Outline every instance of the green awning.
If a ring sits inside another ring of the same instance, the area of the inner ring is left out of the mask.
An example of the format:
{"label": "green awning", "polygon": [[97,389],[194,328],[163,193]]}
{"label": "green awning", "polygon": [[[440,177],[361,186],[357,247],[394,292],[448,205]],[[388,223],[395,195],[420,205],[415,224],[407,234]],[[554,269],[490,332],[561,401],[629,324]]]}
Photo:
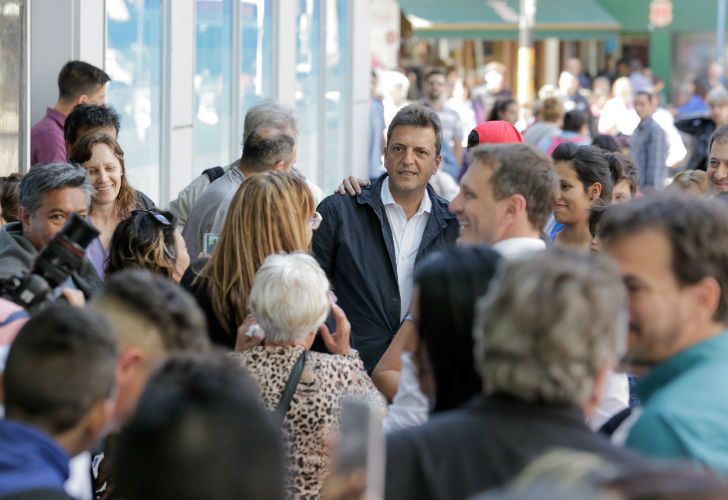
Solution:
{"label": "green awning", "polygon": [[[518,18],[519,4],[518,0],[400,0],[402,11],[410,22],[417,37],[422,38],[443,38],[509,40],[516,39],[518,35]],[[606,39],[615,37],[621,25],[594,0],[538,0],[535,20],[534,35],[536,39],[552,37],[569,40]]]}

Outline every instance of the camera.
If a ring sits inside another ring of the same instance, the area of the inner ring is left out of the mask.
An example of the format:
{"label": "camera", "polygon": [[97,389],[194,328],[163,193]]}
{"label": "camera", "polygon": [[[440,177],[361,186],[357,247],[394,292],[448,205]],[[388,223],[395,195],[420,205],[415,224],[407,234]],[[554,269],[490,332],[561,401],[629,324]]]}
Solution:
{"label": "camera", "polygon": [[65,225],[47,245],[37,257],[31,272],[19,273],[8,278],[0,280],[0,296],[11,301],[32,312],[41,307],[46,303],[54,301],[57,296],[56,291],[82,263],[88,246],[99,234],[96,229],[75,213],[72,213]]}

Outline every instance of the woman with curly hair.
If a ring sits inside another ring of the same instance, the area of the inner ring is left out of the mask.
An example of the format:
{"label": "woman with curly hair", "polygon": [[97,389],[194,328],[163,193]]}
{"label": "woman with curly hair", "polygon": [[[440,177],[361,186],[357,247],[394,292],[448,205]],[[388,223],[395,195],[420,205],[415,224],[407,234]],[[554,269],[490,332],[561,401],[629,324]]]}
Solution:
{"label": "woman with curly hair", "polygon": [[142,268],[165,276],[179,283],[190,262],[185,243],[179,231],[176,227],[176,218],[171,212],[158,210],[136,209],[131,212],[130,216],[121,221],[117,226],[111,241],[110,250],[105,270],[107,276],[124,269],[133,268]]}

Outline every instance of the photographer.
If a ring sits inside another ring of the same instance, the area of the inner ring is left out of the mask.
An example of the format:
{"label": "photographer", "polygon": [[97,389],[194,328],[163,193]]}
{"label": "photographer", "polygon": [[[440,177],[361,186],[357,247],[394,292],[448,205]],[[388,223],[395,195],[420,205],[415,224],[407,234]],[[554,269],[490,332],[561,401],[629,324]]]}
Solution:
{"label": "photographer", "polygon": [[[74,212],[85,219],[90,207],[92,187],[87,178],[85,169],[66,163],[55,163],[51,164],[39,164],[32,167],[22,181],[20,187],[20,222],[8,224],[0,233],[0,280],[22,273],[30,272],[39,253],[55,236]],[[61,285],[68,302],[73,302],[71,297],[79,291],[88,299],[101,289],[102,283],[98,275],[89,261],[84,259],[82,265]]]}

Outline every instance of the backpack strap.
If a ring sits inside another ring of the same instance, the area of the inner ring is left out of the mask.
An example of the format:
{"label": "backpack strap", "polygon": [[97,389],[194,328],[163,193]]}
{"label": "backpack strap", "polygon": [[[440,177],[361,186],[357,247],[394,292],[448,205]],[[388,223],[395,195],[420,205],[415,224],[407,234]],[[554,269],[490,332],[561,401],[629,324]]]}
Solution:
{"label": "backpack strap", "polygon": [[293,367],[283,391],[280,401],[276,409],[276,413],[282,422],[290,408],[291,401],[298,385],[305,366],[307,352],[305,349],[297,360]]}
{"label": "backpack strap", "polygon": [[204,175],[207,175],[211,183],[224,175],[225,171],[222,166],[215,166],[217,167],[212,167],[205,170],[203,172]]}

